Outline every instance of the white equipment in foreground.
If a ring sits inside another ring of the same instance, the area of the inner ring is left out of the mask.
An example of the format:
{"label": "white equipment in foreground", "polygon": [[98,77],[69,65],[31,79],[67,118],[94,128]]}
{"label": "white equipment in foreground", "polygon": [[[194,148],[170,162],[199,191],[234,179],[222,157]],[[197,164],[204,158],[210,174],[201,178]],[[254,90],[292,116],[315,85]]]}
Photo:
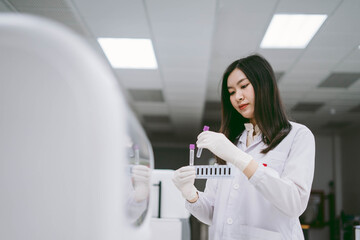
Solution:
{"label": "white equipment in foreground", "polygon": [[174,170],[162,169],[154,169],[152,176],[152,192],[151,196],[152,200],[152,217],[150,223],[152,231],[151,240],[166,240],[170,239],[175,240],[190,240],[190,214],[185,207],[185,201],[181,194],[172,181],[174,174]]}
{"label": "white equipment in foreground", "polygon": [[125,171],[128,158],[125,151],[126,123],[128,112],[123,96],[111,69],[106,61],[98,55],[78,36],[60,25],[40,18],[15,14],[0,14],[0,21],[0,197],[0,239],[13,240],[54,240],[75,239],[79,240],[146,239],[148,234],[138,234],[147,225],[145,220],[142,227],[132,225],[127,221],[125,209],[127,184]]}
{"label": "white equipment in foreground", "polygon": [[355,240],[360,240],[360,225],[356,225],[358,226],[354,226],[355,238]]}

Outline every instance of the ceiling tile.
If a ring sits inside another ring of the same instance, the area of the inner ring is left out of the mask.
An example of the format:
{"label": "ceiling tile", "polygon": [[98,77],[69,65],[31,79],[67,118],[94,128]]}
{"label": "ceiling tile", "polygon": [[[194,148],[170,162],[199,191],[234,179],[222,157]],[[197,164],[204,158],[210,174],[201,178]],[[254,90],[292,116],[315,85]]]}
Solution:
{"label": "ceiling tile", "polygon": [[360,78],[360,73],[332,73],[329,77],[324,80],[319,86],[321,89],[321,87],[334,88],[347,88],[355,82]]}
{"label": "ceiling tile", "polygon": [[169,113],[169,111],[168,106],[166,102],[134,102],[134,106],[135,110],[139,113],[142,113],[139,115],[168,115]]}
{"label": "ceiling tile", "polygon": [[[253,53],[259,53],[269,61],[277,75],[282,75],[278,84],[284,104],[295,120],[301,121],[318,130],[330,119],[341,122],[360,123],[359,107],[360,99],[360,81],[345,79],[340,87],[335,83],[336,87],[317,87],[333,73],[359,74],[360,58],[359,42],[360,34],[360,22],[360,2],[355,0],[301,1],[271,0],[210,0],[190,1],[136,0],[100,1],[75,0],[8,0],[0,2],[0,11],[12,11],[7,9],[11,5],[22,11],[44,16],[63,23],[87,38],[93,48],[99,51],[99,55],[105,57],[96,40],[97,37],[123,37],[148,38],[152,40],[159,65],[157,70],[137,70],[113,69],[121,86],[125,88],[125,97],[147,130],[162,133],[158,139],[166,140],[173,131],[172,140],[185,139],[190,136],[195,138],[205,123],[215,129],[219,124],[221,116],[219,108],[220,96],[220,83],[223,73],[227,66],[235,60]],[[284,49],[260,49],[259,45],[274,13],[328,13],[328,18],[306,48],[294,50]],[[313,106],[298,105],[303,102],[321,104]],[[151,116],[167,116],[169,120],[155,119]],[[331,115],[331,109],[335,109],[335,114]],[[151,143],[156,143],[154,137]]]}
{"label": "ceiling tile", "polygon": [[284,72],[274,72],[276,81],[279,82],[282,77],[284,74]]}
{"label": "ceiling tile", "polygon": [[161,90],[145,89],[129,89],[129,91],[134,101],[139,102],[164,102],[163,94]]}
{"label": "ceiling tile", "polygon": [[158,70],[150,70],[144,69],[140,70],[128,69],[116,69],[114,70],[120,81],[125,88],[136,89],[159,89],[163,88],[163,83]]}
{"label": "ceiling tile", "polygon": [[26,9],[31,8],[44,9],[55,8],[59,9],[60,8],[68,8],[68,1],[66,0],[30,0],[32,1],[26,0],[8,0],[12,5],[20,11],[21,11],[26,8]]}
{"label": "ceiling tile", "polygon": [[96,38],[101,37],[135,38],[151,38],[150,27],[148,21],[143,0],[132,0],[110,1],[91,1],[90,5],[88,0],[71,0],[79,11],[90,30]]}
{"label": "ceiling tile", "polygon": [[333,121],[329,121],[331,122],[327,122],[324,126],[323,124],[322,128],[332,130],[337,130],[346,128],[350,126],[351,124],[351,122],[347,121],[341,121],[337,122]]}
{"label": "ceiling tile", "polygon": [[279,3],[276,9],[277,13],[293,13],[314,14],[328,14],[332,12],[341,2],[341,0],[337,0],[317,1],[313,1],[310,3],[307,1],[290,1],[282,0],[284,1],[279,1]]}
{"label": "ceiling tile", "polygon": [[171,122],[170,118],[168,117],[170,116],[162,115],[143,115],[143,119],[145,123],[146,124],[157,123],[166,124],[170,124]]}
{"label": "ceiling tile", "polygon": [[0,1],[0,12],[7,12],[11,11],[11,6],[9,6],[3,2]]}
{"label": "ceiling tile", "polygon": [[325,104],[321,103],[317,103],[313,102],[314,103],[308,102],[303,102],[296,104],[292,109],[292,111],[301,112],[315,112],[319,109]]}
{"label": "ceiling tile", "polygon": [[352,108],[352,109],[349,110],[350,113],[360,113],[360,104],[358,105],[357,106]]}

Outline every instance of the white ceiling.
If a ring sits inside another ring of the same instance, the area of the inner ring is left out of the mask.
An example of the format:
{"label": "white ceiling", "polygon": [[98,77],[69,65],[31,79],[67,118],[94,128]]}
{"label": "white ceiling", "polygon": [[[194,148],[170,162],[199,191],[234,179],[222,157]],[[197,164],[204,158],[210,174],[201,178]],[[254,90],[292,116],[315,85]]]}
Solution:
{"label": "white ceiling", "polygon": [[[356,81],[347,88],[317,87],[332,74],[360,73],[360,0],[319,0],[315,1],[263,0],[184,0],[180,1],[164,0],[105,0],[101,1],[89,0],[1,0],[0,5],[0,12],[11,11],[29,13],[47,17],[67,25],[85,38],[99,53],[103,54],[95,38],[101,37],[152,38],[159,69],[155,70],[135,70],[113,69],[125,91],[126,97],[142,123],[154,145],[175,144],[188,144],[196,141],[196,136],[205,124],[215,127],[220,118],[219,105],[220,97],[219,81],[224,70],[234,60],[252,53],[259,53],[268,59],[277,73],[282,74],[279,84],[283,101],[291,118],[305,124],[316,132],[337,132],[360,125],[360,111],[351,112],[352,109],[360,105],[360,80]],[[259,45],[274,13],[300,13],[327,14],[328,18],[313,39],[305,49],[260,49]],[[321,106],[313,112],[291,110],[300,103],[317,103]],[[132,93],[141,94],[150,98],[146,101],[136,101]],[[151,97],[163,94],[163,101]]]}

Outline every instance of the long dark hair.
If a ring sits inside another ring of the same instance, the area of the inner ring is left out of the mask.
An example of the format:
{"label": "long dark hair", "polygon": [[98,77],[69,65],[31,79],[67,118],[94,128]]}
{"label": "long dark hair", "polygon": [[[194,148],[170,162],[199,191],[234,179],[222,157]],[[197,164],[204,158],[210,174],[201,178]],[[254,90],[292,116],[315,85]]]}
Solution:
{"label": "long dark hair", "polygon": [[[220,130],[229,140],[235,143],[236,138],[243,132],[245,128],[244,123],[249,122],[249,119],[244,118],[232,105],[230,101],[230,95],[228,91],[227,81],[230,74],[236,69],[241,70],[246,76],[253,86],[255,94],[255,100],[254,117],[258,126],[262,133],[262,141],[268,146],[260,152],[262,153],[266,153],[275,148],[288,134],[292,128],[290,123],[286,116],[277,85],[273,69],[266,59],[259,55],[253,55],[237,60],[230,64],[223,74],[221,94],[222,116]],[[217,162],[220,164],[226,164],[224,160],[217,158]]]}

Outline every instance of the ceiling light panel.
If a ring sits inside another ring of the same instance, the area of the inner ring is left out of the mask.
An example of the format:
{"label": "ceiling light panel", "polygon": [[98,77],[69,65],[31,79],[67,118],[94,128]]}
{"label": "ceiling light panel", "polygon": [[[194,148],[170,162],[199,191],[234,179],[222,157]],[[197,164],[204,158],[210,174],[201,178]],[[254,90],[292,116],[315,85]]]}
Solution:
{"label": "ceiling light panel", "polygon": [[151,39],[143,39],[121,38],[98,38],[98,41],[101,47],[112,66],[114,68],[139,69],[157,69],[157,63]]}
{"label": "ceiling light panel", "polygon": [[275,14],[272,19],[263,39],[260,46],[262,48],[291,48],[298,49],[305,48],[327,18],[327,15],[309,14]]}

